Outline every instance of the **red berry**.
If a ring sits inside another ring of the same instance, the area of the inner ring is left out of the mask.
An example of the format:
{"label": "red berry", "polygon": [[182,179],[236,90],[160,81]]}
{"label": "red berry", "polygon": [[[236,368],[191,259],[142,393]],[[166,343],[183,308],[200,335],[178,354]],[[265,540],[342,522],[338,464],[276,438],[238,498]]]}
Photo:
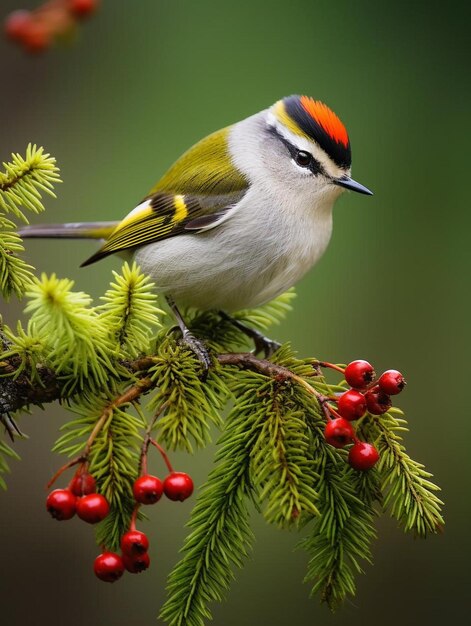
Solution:
{"label": "red berry", "polygon": [[132,573],[139,573],[145,570],[149,567],[150,563],[150,559],[148,553],[146,552],[139,555],[133,556],[129,556],[123,553],[123,562],[126,570]]}
{"label": "red berry", "polygon": [[352,421],[360,418],[366,413],[366,401],[364,395],[358,391],[351,388],[340,396],[337,401],[337,405],[339,414],[346,419]]}
{"label": "red berry", "polygon": [[127,556],[133,557],[147,552],[149,545],[149,540],[145,534],[136,530],[131,530],[122,535],[120,544],[122,552]]}
{"label": "red berry", "polygon": [[19,41],[23,39],[25,33],[33,22],[33,20],[31,12],[26,10],[16,10],[9,14],[5,20],[4,25],[5,34],[12,40]]}
{"label": "red berry", "polygon": [[378,387],[373,388],[365,393],[365,397],[368,411],[372,414],[376,415],[380,415],[386,413],[390,409],[392,405],[391,398],[386,394]]}
{"label": "red berry", "polygon": [[51,45],[51,33],[47,24],[37,21],[32,21],[21,37],[21,41],[25,49],[29,52],[34,54],[45,51]]}
{"label": "red berry", "polygon": [[78,472],[73,478],[69,485],[69,489],[71,490],[73,494],[77,496],[81,496],[91,494],[96,492],[96,484],[95,480],[91,474],[87,472]]}
{"label": "red berry", "polygon": [[354,430],[350,422],[343,418],[339,418],[328,421],[324,431],[326,442],[337,448],[341,448],[350,443],[354,436]]}
{"label": "red berry", "polygon": [[105,497],[100,494],[94,493],[77,499],[77,505],[76,505],[78,517],[84,521],[93,524],[100,522],[108,515],[110,509],[109,504]]}
{"label": "red berry", "polygon": [[70,519],[76,514],[76,497],[69,489],[56,489],[49,494],[46,501],[46,506],[48,511],[54,519],[61,521]]}
{"label": "red berry", "polygon": [[378,381],[378,384],[383,392],[389,395],[395,395],[399,393],[405,388],[406,382],[403,376],[399,371],[395,370],[386,370],[381,376]]}
{"label": "red berry", "polygon": [[105,552],[96,557],[94,564],[94,573],[100,580],[113,583],[119,579],[124,574],[124,564],[120,555],[112,552]]}
{"label": "red berry", "polygon": [[75,16],[79,18],[83,18],[87,17],[95,12],[98,6],[99,2],[98,0],[69,0],[69,7],[71,11]]}
{"label": "red berry", "polygon": [[194,489],[194,485],[192,479],[188,474],[181,472],[172,472],[165,478],[163,486],[165,495],[172,501],[184,501],[192,495]]}
{"label": "red berry", "polygon": [[162,481],[158,477],[146,474],[135,480],[133,487],[133,494],[136,501],[142,504],[148,505],[156,503],[161,498],[163,491]]}
{"label": "red berry", "polygon": [[379,459],[379,454],[375,447],[371,444],[363,442],[356,442],[352,447],[349,452],[348,460],[350,465],[357,470],[364,471],[373,467]]}
{"label": "red berry", "polygon": [[355,360],[348,364],[345,370],[344,375],[347,382],[353,388],[361,390],[366,388],[375,378],[375,372],[371,364],[364,360]]}

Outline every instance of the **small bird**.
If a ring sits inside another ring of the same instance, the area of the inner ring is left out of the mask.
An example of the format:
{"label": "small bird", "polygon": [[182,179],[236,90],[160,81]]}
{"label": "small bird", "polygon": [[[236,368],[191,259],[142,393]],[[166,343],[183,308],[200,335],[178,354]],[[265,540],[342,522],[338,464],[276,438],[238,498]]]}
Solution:
{"label": "small bird", "polygon": [[351,178],[351,146],[345,126],[328,106],[307,96],[292,95],[281,99],[269,108],[210,135],[195,144],[175,162],[145,198],[121,222],[98,222],[24,227],[19,233],[24,237],[90,238],[104,240],[100,249],[81,265],[87,266],[111,254],[133,257],[145,273],[151,276],[160,292],[165,294],[176,314],[184,336],[187,331],[176,304],[190,305],[202,310],[234,311],[258,306],[276,297],[297,282],[322,256],[330,240],[332,229],[332,211],[335,201],[344,189],[372,195],[371,191]]}

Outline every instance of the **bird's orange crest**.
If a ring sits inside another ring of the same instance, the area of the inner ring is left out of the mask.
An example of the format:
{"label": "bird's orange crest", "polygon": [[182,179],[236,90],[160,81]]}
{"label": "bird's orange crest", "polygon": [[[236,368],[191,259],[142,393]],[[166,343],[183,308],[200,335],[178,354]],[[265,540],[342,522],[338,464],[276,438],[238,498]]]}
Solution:
{"label": "bird's orange crest", "polygon": [[303,108],[310,117],[315,120],[332,139],[338,143],[341,143],[346,149],[348,146],[349,140],[346,128],[338,117],[328,106],[321,102],[313,99],[307,96],[300,96],[300,103]]}

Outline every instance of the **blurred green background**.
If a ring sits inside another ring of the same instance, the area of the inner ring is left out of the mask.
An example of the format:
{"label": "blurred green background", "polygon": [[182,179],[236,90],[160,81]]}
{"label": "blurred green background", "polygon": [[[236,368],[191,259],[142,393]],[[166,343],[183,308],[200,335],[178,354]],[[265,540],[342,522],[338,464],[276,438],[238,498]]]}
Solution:
{"label": "blurred green background", "polygon": [[[58,201],[48,201],[47,222],[120,218],[135,205],[174,159],[204,134],[254,113],[289,93],[305,93],[326,101],[347,124],[353,148],[353,177],[375,190],[373,199],[346,193],[336,205],[334,237],[322,262],[299,284],[295,311],[277,332],[278,338],[292,341],[301,354],[342,362],[361,357],[371,360],[379,370],[392,366],[404,371],[410,384],[398,403],[410,418],[411,432],[406,439],[409,452],[428,467],[442,487],[447,524],[445,533],[422,542],[404,535],[387,516],[379,520],[374,566],[358,579],[358,595],[334,616],[308,596],[309,588],[302,584],[306,563],[305,554],[293,551],[297,536],[270,528],[254,514],[253,523],[257,538],[253,556],[237,577],[225,604],[213,606],[216,626],[299,624],[396,626],[399,622],[436,624],[464,619],[470,580],[466,555],[469,514],[469,402],[466,398],[469,346],[469,234],[471,226],[467,172],[469,153],[469,16],[464,3],[261,0],[231,2],[150,0],[104,0],[101,12],[81,29],[78,43],[32,59],[2,39],[0,45],[2,65],[0,157],[6,161],[11,151],[23,152],[29,140],[44,145],[58,160],[64,182],[58,189]],[[3,620],[11,626],[48,622],[96,625],[153,624],[164,595],[165,576],[174,564],[192,505],[163,502],[153,509],[145,529],[151,535],[153,568],[147,573],[111,586],[96,581],[90,567],[96,553],[90,528],[76,521],[58,525],[44,511],[45,484],[61,460],[48,452],[65,414],[59,407],[48,407],[21,421],[31,439],[17,444],[24,461],[14,464],[9,491],[1,496],[1,599]],[[95,243],[28,242],[27,258],[40,270],[74,278],[78,288],[100,296],[119,261],[113,258],[81,271],[77,265],[94,251]],[[211,468],[213,448],[192,458],[178,456],[177,465],[201,483]],[[0,18],[19,5],[19,0],[1,0]],[[14,305],[1,312],[13,322],[22,307]]]}

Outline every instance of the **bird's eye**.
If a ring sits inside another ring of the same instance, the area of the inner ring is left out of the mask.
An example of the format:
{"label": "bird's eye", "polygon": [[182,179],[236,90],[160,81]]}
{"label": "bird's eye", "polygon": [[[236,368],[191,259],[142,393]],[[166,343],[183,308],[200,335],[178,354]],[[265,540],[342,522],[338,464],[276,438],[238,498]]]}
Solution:
{"label": "bird's eye", "polygon": [[312,156],[309,152],[303,151],[297,151],[295,155],[295,160],[296,164],[302,167],[307,168],[311,165],[313,157]]}

